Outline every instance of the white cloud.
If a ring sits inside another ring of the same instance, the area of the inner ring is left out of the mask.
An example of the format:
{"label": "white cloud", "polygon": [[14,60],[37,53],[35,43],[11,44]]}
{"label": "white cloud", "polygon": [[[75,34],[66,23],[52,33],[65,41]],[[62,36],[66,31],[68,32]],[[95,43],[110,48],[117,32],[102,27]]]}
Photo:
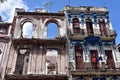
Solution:
{"label": "white cloud", "polygon": [[1,15],[3,20],[5,21],[12,22],[15,11],[15,8],[24,8],[26,11],[28,8],[26,4],[24,4],[23,0],[16,0],[18,1],[12,0],[7,0],[6,2],[2,3],[0,3],[0,15]]}

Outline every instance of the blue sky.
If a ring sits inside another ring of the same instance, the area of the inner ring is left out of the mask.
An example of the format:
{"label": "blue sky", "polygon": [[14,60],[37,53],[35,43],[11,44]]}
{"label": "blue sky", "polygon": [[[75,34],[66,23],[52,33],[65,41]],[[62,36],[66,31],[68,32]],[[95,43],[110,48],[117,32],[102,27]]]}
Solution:
{"label": "blue sky", "polygon": [[[67,5],[76,6],[90,6],[103,7],[107,7],[109,10],[109,14],[111,22],[112,20],[112,25],[114,29],[115,31],[116,29],[117,35],[116,42],[117,44],[120,43],[120,8],[119,10],[120,6],[120,0],[16,0],[18,1],[10,0],[6,0],[8,1],[3,4],[0,4],[0,16],[1,14],[5,21],[8,17],[10,22],[10,20],[12,20],[12,13],[13,15],[14,13],[14,12],[12,8],[18,7],[22,7],[26,9],[28,11],[34,11],[36,7],[37,8],[42,8],[46,9],[46,6],[45,8],[44,4],[49,1],[53,2],[53,3],[52,6],[51,4],[49,8],[50,12],[59,12],[57,11],[62,10],[65,8],[63,7]],[[11,15],[9,15],[9,11],[11,14]],[[5,17],[6,15],[7,17],[7,18]]]}

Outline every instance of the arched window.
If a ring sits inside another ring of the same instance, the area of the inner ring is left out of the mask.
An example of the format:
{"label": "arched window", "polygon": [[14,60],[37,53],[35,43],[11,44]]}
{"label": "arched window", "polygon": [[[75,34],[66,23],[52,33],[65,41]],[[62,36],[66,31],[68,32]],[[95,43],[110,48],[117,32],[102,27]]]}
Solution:
{"label": "arched window", "polygon": [[48,49],[46,53],[46,74],[52,75],[57,74],[58,71],[57,70],[58,62],[57,64],[58,59],[57,61],[58,53],[58,51],[54,49]]}
{"label": "arched window", "polygon": [[32,33],[34,26],[32,22],[26,22],[23,24],[22,31],[22,37],[25,38],[32,38]]}
{"label": "arched window", "polygon": [[73,32],[76,33],[80,33],[80,26],[79,25],[80,23],[78,18],[74,18],[73,21]]}
{"label": "arched window", "polygon": [[87,20],[86,18],[86,25],[88,34],[93,34],[94,32],[93,31],[93,27],[92,20],[88,18]]}
{"label": "arched window", "polygon": [[97,21],[99,21],[99,24],[101,35],[107,35],[107,30],[105,24],[105,20],[101,18]]}
{"label": "arched window", "polygon": [[49,23],[47,29],[47,37],[48,39],[52,39],[58,37],[58,26],[54,23]]}

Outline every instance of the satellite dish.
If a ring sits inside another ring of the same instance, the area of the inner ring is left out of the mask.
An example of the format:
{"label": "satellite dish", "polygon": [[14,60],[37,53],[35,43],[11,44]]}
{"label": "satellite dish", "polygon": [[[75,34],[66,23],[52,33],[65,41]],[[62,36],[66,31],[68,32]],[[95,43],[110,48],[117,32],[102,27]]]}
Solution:
{"label": "satellite dish", "polygon": [[53,4],[53,2],[49,1],[44,3],[44,7],[49,10],[50,10],[50,8]]}

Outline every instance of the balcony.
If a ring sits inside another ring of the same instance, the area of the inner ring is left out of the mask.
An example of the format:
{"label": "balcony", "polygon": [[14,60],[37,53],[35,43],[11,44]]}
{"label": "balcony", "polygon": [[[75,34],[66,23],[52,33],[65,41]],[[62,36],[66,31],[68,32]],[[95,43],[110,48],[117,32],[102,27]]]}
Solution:
{"label": "balcony", "polygon": [[97,76],[95,77],[102,76],[120,76],[120,70],[113,70],[107,69],[103,70],[101,69],[97,70],[89,69],[85,69],[83,70],[70,70],[70,74],[74,76]]}
{"label": "balcony", "polygon": [[112,40],[116,38],[117,33],[113,30],[109,30],[106,35],[105,33],[101,34],[101,40]]}
{"label": "balcony", "polygon": [[68,31],[68,37],[75,40],[84,40],[86,37],[91,36],[96,36],[100,37],[101,40],[111,40],[115,39],[116,35],[117,35],[115,31],[113,30],[109,30],[105,32],[101,31],[100,33],[100,29],[94,29],[93,31],[87,32],[86,33],[85,29],[73,29],[73,33],[72,31]]}
{"label": "balcony", "polygon": [[5,80],[68,80],[68,79],[67,75],[45,75],[43,74],[44,75],[40,74],[33,74],[25,75],[21,75],[13,74],[15,75],[11,74],[6,74],[5,76]]}
{"label": "balcony", "polygon": [[111,62],[106,64],[103,62],[102,64],[101,62],[95,63],[94,64],[90,62],[84,63],[81,65],[79,66],[83,66],[78,68],[80,69],[75,69],[77,68],[73,67],[74,63],[72,64],[70,61],[70,67],[69,65],[70,69],[69,67],[69,73],[74,76],[120,76],[120,67],[115,67],[111,60],[108,62]]}
{"label": "balcony", "polygon": [[68,36],[70,38],[76,40],[84,40],[86,36],[85,31],[85,29],[73,29],[73,33],[72,31],[69,31]]}
{"label": "balcony", "polygon": [[33,39],[24,38],[22,39],[12,39],[12,43],[15,45],[39,45],[37,46],[42,45],[61,45],[65,44],[66,40],[65,38],[61,38],[49,39],[37,39],[31,38]]}
{"label": "balcony", "polygon": [[94,31],[92,32],[88,32],[86,33],[87,37],[90,36],[96,36],[100,37],[101,40],[111,40],[115,39],[116,35],[117,35],[115,31],[113,30],[109,30],[105,32],[106,31],[103,32],[102,30],[101,33],[99,29],[94,29]]}

